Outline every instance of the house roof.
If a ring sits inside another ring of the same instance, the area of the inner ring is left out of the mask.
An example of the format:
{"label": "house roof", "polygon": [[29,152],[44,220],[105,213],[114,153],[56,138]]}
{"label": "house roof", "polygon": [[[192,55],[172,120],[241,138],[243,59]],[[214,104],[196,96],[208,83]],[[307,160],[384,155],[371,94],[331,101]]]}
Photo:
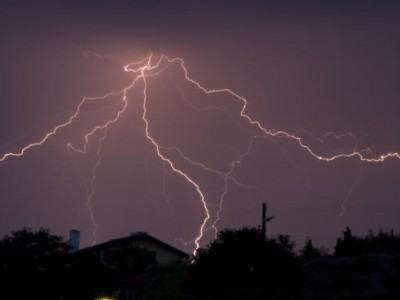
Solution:
{"label": "house roof", "polygon": [[73,254],[81,254],[98,250],[109,247],[128,244],[135,241],[149,241],[162,247],[174,253],[175,253],[183,258],[189,258],[188,254],[162,241],[144,232],[137,232],[130,234],[130,236],[115,239],[99,244],[81,249]]}

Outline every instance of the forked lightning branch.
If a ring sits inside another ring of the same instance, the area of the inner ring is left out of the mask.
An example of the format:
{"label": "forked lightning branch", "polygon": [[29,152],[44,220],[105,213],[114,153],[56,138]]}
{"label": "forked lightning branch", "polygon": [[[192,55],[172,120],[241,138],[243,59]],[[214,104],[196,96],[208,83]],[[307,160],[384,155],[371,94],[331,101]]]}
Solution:
{"label": "forked lightning branch", "polygon": [[[164,162],[176,176],[182,177],[196,192],[204,210],[204,215],[197,234],[193,239],[194,247],[193,254],[195,255],[201,244],[205,231],[211,229],[218,233],[217,225],[222,211],[225,198],[228,192],[229,182],[235,180],[231,177],[234,170],[250,152],[256,138],[268,137],[282,137],[292,140],[302,149],[315,159],[328,163],[341,159],[355,158],[364,163],[382,163],[389,159],[400,159],[400,152],[393,152],[377,155],[367,152],[354,150],[350,152],[343,152],[330,156],[325,156],[314,151],[311,146],[307,145],[301,136],[281,130],[273,130],[265,128],[260,121],[253,118],[246,112],[248,100],[229,88],[213,89],[208,89],[190,77],[188,70],[183,59],[179,57],[171,58],[163,55],[155,59],[151,54],[143,60],[126,64],[122,69],[126,72],[132,73],[133,79],[130,84],[121,90],[112,92],[96,97],[84,97],[73,113],[66,121],[55,126],[40,139],[27,145],[17,151],[5,153],[0,156],[0,163],[12,158],[21,158],[30,150],[34,148],[44,146],[49,139],[63,129],[69,126],[78,118],[85,103],[98,101],[117,96],[121,98],[123,103],[122,107],[114,116],[103,123],[96,125],[84,134],[82,147],[77,147],[70,143],[66,144],[69,150],[83,153],[87,153],[88,145],[93,139],[94,134],[100,134],[100,139],[95,140],[97,144],[96,161],[92,168],[89,190],[86,200],[92,225],[93,243],[96,243],[98,226],[92,206],[95,189],[96,173],[102,162],[101,147],[106,141],[108,129],[119,121],[121,117],[127,109],[131,101],[141,101],[142,112],[141,116],[145,126],[144,134],[149,143],[153,146],[155,152],[160,160]],[[230,167],[226,172],[215,170],[203,163],[193,160],[177,147],[167,147],[160,144],[151,134],[151,124],[148,118],[147,104],[148,100],[148,81],[165,70],[168,66],[178,64],[184,75],[184,79],[194,87],[207,95],[212,94],[226,94],[232,97],[232,101],[238,101],[242,104],[239,116],[255,128],[258,132],[248,140],[246,151],[240,154],[237,158],[230,162]],[[212,220],[204,192],[201,185],[187,172],[178,167],[176,162],[166,154],[173,149],[181,158],[192,165],[214,173],[222,177],[224,184],[219,200],[217,216]],[[128,99],[128,92],[136,88],[139,82],[143,88],[141,99]]]}

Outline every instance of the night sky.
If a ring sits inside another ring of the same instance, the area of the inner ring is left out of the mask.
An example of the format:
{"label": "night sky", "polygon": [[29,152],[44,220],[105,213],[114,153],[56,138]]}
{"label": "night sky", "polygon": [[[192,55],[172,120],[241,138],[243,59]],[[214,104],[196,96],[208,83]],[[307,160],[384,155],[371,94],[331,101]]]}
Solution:
{"label": "night sky", "polygon": [[[288,1],[214,1],[0,1],[0,154],[17,151],[28,144],[39,140],[56,125],[66,121],[84,96],[97,96],[126,87],[133,80],[133,74],[124,72],[123,65],[140,60],[152,51],[155,57],[163,54],[184,59],[192,78],[208,88],[230,88],[248,100],[247,113],[267,128],[298,134],[319,155],[328,156],[357,150],[371,156],[400,151],[400,81],[400,6],[391,1]],[[268,213],[278,217],[268,224],[268,234],[288,233],[300,247],[307,235],[318,245],[332,246],[342,230],[348,225],[358,234],[365,234],[368,229],[392,228],[400,231],[400,159],[393,158],[381,163],[362,163],[356,158],[342,159],[331,162],[318,161],[291,139],[267,137],[255,140],[250,153],[234,170],[218,228],[233,228],[260,225],[261,202],[268,202]],[[97,170],[93,208],[99,226],[98,242],[140,231],[145,231],[188,252],[193,250],[193,243],[205,214],[195,190],[158,158],[154,148],[144,136],[145,125],[142,119],[143,84],[139,82],[138,87],[128,93],[129,107],[118,122],[110,128],[102,146],[102,163]],[[85,105],[77,121],[47,140],[43,146],[32,149],[20,158],[11,157],[0,163],[0,235],[25,226],[48,228],[54,233],[66,236],[69,229],[81,229],[83,246],[90,245],[92,228],[86,203],[91,175],[101,134],[93,135],[86,155],[68,151],[66,143],[82,147],[84,134],[96,125],[112,118],[121,107],[120,97]],[[178,64],[170,64],[157,76],[148,79],[148,118],[152,135],[161,145],[178,148],[193,160],[226,173],[232,161],[245,151],[250,137],[261,133],[240,117],[241,102],[227,94],[207,96],[186,81]],[[224,185],[222,177],[188,164],[172,151],[164,154],[195,180],[203,190],[213,221]],[[205,246],[214,236],[210,229],[200,243]],[[325,135],[334,131],[339,136]]]}

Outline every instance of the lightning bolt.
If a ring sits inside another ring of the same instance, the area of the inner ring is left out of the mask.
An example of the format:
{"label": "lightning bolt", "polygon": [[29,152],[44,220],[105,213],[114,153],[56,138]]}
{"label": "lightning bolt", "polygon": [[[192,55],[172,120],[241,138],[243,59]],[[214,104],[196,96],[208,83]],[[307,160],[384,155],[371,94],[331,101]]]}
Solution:
{"label": "lightning bolt", "polygon": [[[143,70],[141,77],[142,77],[144,83],[143,96],[143,103],[142,107],[143,111],[142,118],[145,124],[145,136],[155,148],[158,157],[163,161],[169,165],[172,171],[181,176],[189,183],[194,187],[196,191],[199,196],[204,209],[206,213],[206,215],[199,229],[199,233],[194,242],[195,242],[196,248],[193,254],[196,255],[197,250],[200,246],[200,240],[202,239],[204,231],[204,227],[209,219],[210,215],[206,201],[203,193],[198,183],[195,182],[190,176],[180,169],[177,168],[172,161],[162,154],[162,148],[150,134],[150,127],[149,122],[147,118],[147,108],[146,106],[148,97],[147,94],[147,81]],[[151,57],[149,61],[150,64]]]}
{"label": "lightning bolt", "polygon": [[218,234],[218,230],[217,225],[221,218],[221,214],[223,210],[223,207],[225,199],[229,191],[229,182],[236,167],[237,166],[241,164],[242,162],[250,153],[254,144],[254,140],[259,137],[257,136],[252,136],[249,141],[246,151],[240,154],[239,158],[237,160],[231,161],[229,170],[224,174],[224,186],[223,191],[219,200],[217,213],[216,217],[211,225],[211,227],[214,231],[214,235],[215,239],[217,238]]}
{"label": "lightning bolt", "polygon": [[[98,97],[84,97],[70,117],[64,122],[57,125],[37,141],[29,144],[14,152],[9,152],[0,156],[0,163],[8,159],[22,157],[30,150],[42,146],[53,136],[63,129],[69,126],[79,117],[82,108],[87,102],[107,100],[111,97],[121,97],[122,103],[122,108],[118,110],[114,117],[101,124],[96,125],[83,135],[83,144],[80,148],[67,142],[67,149],[86,155],[89,142],[98,131],[103,133],[98,142],[97,159],[92,169],[87,204],[93,228],[93,242],[96,242],[96,235],[98,227],[93,210],[92,205],[95,189],[96,173],[102,162],[101,153],[101,147],[107,135],[107,131],[111,126],[119,121],[122,115],[126,111],[129,104],[128,97],[128,92],[135,88],[138,82],[142,82],[143,87],[142,110],[141,117],[145,125],[144,132],[145,138],[154,148],[157,157],[169,167],[171,171],[185,180],[194,190],[199,198],[204,210],[204,215],[194,242],[195,248],[192,254],[196,255],[205,231],[211,228],[217,233],[217,227],[223,207],[224,201],[229,190],[229,180],[241,184],[233,176],[234,171],[250,153],[256,138],[267,137],[286,138],[293,141],[302,149],[318,161],[331,162],[341,159],[357,158],[361,163],[382,163],[389,159],[400,159],[400,155],[397,151],[379,155],[374,155],[373,153],[363,154],[365,152],[355,150],[348,152],[342,152],[328,157],[317,153],[308,145],[300,135],[281,130],[268,129],[263,126],[260,121],[252,118],[247,112],[248,100],[229,88],[213,89],[208,89],[190,77],[189,72],[183,59],[179,57],[171,58],[162,54],[154,64],[152,53],[140,61],[126,64],[123,70],[134,74],[134,78],[129,85],[118,91],[114,91]],[[244,119],[248,124],[255,127],[260,134],[251,137],[246,149],[237,159],[231,161],[227,171],[216,170],[203,163],[195,161],[185,154],[177,147],[162,146],[151,134],[151,125],[149,120],[147,107],[148,99],[148,79],[158,75],[169,66],[175,64],[179,65],[187,82],[207,95],[227,94],[242,104],[239,114],[240,118]],[[177,167],[177,163],[166,155],[170,151],[175,151],[185,161],[206,171],[223,177],[224,183],[221,196],[219,200],[217,215],[211,226],[207,227],[211,214],[203,191],[199,183],[181,168]],[[321,143],[328,137],[334,134],[328,133],[320,139]],[[86,54],[97,56],[93,51]],[[163,66],[164,62],[168,66]],[[344,136],[335,136],[339,138]]]}
{"label": "lightning bolt", "polygon": [[[91,223],[92,227],[92,245],[96,244],[97,240],[97,235],[99,226],[97,221],[95,215],[93,207],[93,201],[95,193],[95,185],[97,174],[97,169],[101,166],[102,162],[102,146],[107,136],[108,132],[108,128],[105,128],[102,133],[98,141],[96,155],[96,160],[91,170],[91,175],[88,190],[86,205],[88,210]],[[71,145],[70,147],[69,149],[73,149]]]}
{"label": "lightning bolt", "polygon": [[363,173],[363,165],[364,164],[360,163],[359,169],[356,176],[349,189],[345,197],[340,206],[340,211],[339,216],[342,217],[343,217],[346,212],[347,208],[346,207],[353,193],[355,188],[359,183],[362,177]]}

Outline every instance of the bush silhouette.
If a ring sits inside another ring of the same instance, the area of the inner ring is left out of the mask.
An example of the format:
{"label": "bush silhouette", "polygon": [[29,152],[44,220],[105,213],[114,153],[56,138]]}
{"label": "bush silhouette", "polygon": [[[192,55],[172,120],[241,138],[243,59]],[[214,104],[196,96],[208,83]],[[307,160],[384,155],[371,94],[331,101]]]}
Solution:
{"label": "bush silhouette", "polygon": [[0,274],[2,285],[2,297],[13,299],[29,299],[33,298],[48,299],[60,299],[62,287],[62,281],[60,277],[69,248],[67,244],[58,236],[52,235],[45,229],[34,231],[28,228],[23,228],[22,230],[16,231],[0,240]]}
{"label": "bush silhouette", "polygon": [[376,235],[371,229],[365,238],[357,237],[353,235],[351,230],[348,226],[343,233],[342,237],[337,239],[337,242],[335,248],[335,256],[353,256],[367,254],[379,254],[396,255],[400,254],[400,235],[395,235],[393,231],[385,232],[381,230]]}
{"label": "bush silhouette", "polygon": [[327,256],[327,250],[322,249],[320,248],[316,248],[313,244],[311,239],[310,238],[306,238],[306,241],[304,246],[300,251],[300,257],[302,260],[306,262],[323,256]]}
{"label": "bush silhouette", "polygon": [[295,283],[298,272],[298,266],[297,261],[293,252],[293,245],[288,236],[280,236],[276,239],[266,239],[261,235],[259,230],[254,228],[244,228],[239,230],[225,230],[220,232],[217,239],[206,248],[199,250],[198,255],[196,256],[190,272],[192,287],[199,291],[205,287],[211,292],[217,290],[225,289],[233,286],[237,287],[254,285],[271,286],[291,285]]}

